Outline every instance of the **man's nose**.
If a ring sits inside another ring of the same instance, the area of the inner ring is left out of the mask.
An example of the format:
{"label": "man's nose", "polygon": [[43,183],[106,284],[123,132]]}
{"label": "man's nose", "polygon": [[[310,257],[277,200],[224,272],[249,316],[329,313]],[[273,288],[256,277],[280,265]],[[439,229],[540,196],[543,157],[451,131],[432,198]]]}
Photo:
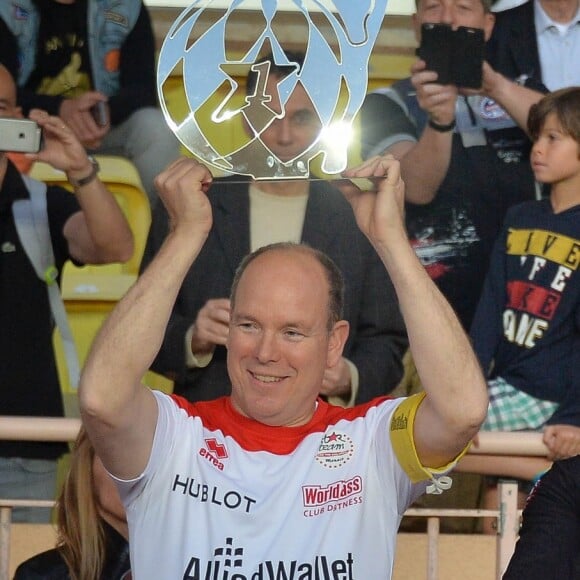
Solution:
{"label": "man's nose", "polygon": [[261,333],[256,345],[255,355],[257,360],[262,363],[266,363],[278,360],[279,356],[279,350],[275,333],[265,331]]}
{"label": "man's nose", "polygon": [[292,132],[291,123],[290,119],[285,116],[276,121],[277,137],[278,143],[283,144],[289,144],[292,140]]}
{"label": "man's nose", "polygon": [[452,5],[444,4],[441,7],[441,23],[451,25],[454,29],[457,27],[454,20],[455,11]]}

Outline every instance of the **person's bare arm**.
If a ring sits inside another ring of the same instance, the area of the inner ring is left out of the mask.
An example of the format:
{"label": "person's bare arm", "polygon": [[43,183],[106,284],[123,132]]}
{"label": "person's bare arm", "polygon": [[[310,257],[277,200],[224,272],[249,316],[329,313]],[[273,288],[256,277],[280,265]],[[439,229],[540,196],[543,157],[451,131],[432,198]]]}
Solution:
{"label": "person's bare arm", "polygon": [[378,192],[362,192],[354,187],[343,190],[354,210],[359,226],[376,249],[389,273],[395,287],[408,333],[410,346],[417,369],[427,396],[418,408],[415,423],[414,439],[419,458],[425,467],[442,467],[456,457],[477,432],[486,415],[488,401],[486,384],[468,338],[449,304],[429,277],[409,244],[403,222],[404,184],[400,177],[399,163],[388,156],[372,158],[358,167],[345,172],[346,177],[387,177],[377,181]]}
{"label": "person's bare arm", "polygon": [[[406,185],[406,197],[408,201],[418,204],[425,204],[433,200],[449,168],[453,135],[453,131],[439,132],[427,125],[416,144],[405,140],[392,146],[386,151],[401,161],[401,173]],[[489,64],[484,61],[482,89],[476,90],[462,90],[463,95],[484,94],[498,102],[520,127],[526,130],[527,119],[530,107],[542,98],[543,94],[516,83],[493,70]],[[455,105],[458,93],[457,88],[451,85],[440,85],[436,83],[436,73],[425,70],[425,63],[419,59],[412,67],[412,83],[415,88],[419,105],[436,124],[445,125],[453,122],[455,114]]]}
{"label": "person's bare arm", "polygon": [[82,372],[79,392],[82,417],[95,448],[108,470],[115,475],[125,479],[137,477],[146,466],[150,453],[157,420],[157,404],[151,391],[139,383],[160,348],[171,311],[184,278],[207,238],[212,222],[211,208],[205,192],[211,181],[211,175],[206,167],[189,158],[181,158],[156,178],[156,186],[169,213],[171,224],[168,236],[149,266],[112,312],[97,335]]}
{"label": "person's bare arm", "polygon": [[[453,131],[439,132],[427,125],[416,144],[408,141],[398,143],[389,148],[387,152],[400,160],[402,177],[405,182],[405,195],[407,200],[416,204],[426,204],[433,200],[448,170],[451,158]],[[437,73],[425,70],[425,61],[419,60],[413,65],[411,80],[416,92],[419,105],[428,115],[431,120],[440,125],[448,125],[454,121],[457,95],[457,88],[451,85],[441,85],[436,83]]]}
{"label": "person's bare arm", "polygon": [[[482,89],[476,92],[486,95],[498,103],[512,118],[521,128],[527,131],[527,120],[529,112],[531,106],[539,101],[545,94],[535,91],[508,79],[496,71],[485,61],[483,64],[483,82]],[[474,92],[466,91],[468,95]]]}
{"label": "person's bare arm", "polygon": [[[75,192],[82,211],[72,214],[64,226],[63,233],[68,243],[70,255],[82,263],[96,264],[127,261],[134,251],[133,238],[129,225],[118,203],[97,176],[85,185],[77,188]],[[31,159],[45,162],[57,169],[64,171],[69,179],[76,180],[85,178],[94,170],[84,148],[72,131],[59,117],[49,116],[45,111],[31,110],[30,119],[36,121],[43,130],[44,144],[40,152],[29,156]]]}

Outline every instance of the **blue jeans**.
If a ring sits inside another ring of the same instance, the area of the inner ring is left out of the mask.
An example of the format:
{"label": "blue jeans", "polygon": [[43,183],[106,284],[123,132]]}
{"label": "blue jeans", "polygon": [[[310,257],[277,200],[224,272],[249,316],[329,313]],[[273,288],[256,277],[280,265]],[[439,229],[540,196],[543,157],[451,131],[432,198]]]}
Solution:
{"label": "blue jeans", "polygon": [[[57,460],[30,459],[18,458],[8,458],[0,457],[0,499],[20,499],[51,500],[55,499],[57,483]],[[12,513],[12,522],[41,523],[49,523],[51,516],[51,508],[31,508],[15,508]]]}

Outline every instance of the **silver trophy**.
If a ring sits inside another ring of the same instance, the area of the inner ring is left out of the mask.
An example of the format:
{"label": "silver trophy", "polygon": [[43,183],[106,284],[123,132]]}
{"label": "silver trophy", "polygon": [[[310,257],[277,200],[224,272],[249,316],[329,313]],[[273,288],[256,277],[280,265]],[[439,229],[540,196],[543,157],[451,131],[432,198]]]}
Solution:
{"label": "silver trophy", "polygon": [[[339,173],[346,168],[348,142],[338,137],[351,131],[353,119],[367,94],[368,62],[385,13],[387,0],[291,0],[297,12],[303,16],[308,41],[304,51],[304,61],[301,65],[289,59],[275,32],[280,23],[278,0],[262,0],[263,26],[255,31],[255,39],[250,40],[248,49],[232,58],[226,38],[228,24],[238,11],[244,9],[245,0],[234,0],[226,10],[211,11],[213,20],[207,25],[207,15],[213,0],[195,0],[173,23],[163,43],[158,60],[157,80],[160,102],[168,125],[187,149],[206,163],[224,172],[248,175],[256,179],[288,179],[309,177],[311,160],[322,155],[321,170],[329,174]],[[316,113],[318,130],[312,144],[291,159],[279,159],[264,143],[261,136],[268,127],[286,116],[285,105],[298,86],[307,93]],[[176,115],[165,99],[164,86],[175,70],[180,70],[188,114]],[[208,137],[207,132],[226,131],[231,124],[241,122],[245,129],[244,143],[222,152]],[[253,89],[241,99],[239,83],[235,80],[240,71],[251,72],[255,80]],[[271,61],[279,69],[288,66],[288,74],[273,81],[270,75]],[[320,20],[331,33],[333,47],[321,29]],[[270,55],[270,62],[262,60],[266,53]]]}

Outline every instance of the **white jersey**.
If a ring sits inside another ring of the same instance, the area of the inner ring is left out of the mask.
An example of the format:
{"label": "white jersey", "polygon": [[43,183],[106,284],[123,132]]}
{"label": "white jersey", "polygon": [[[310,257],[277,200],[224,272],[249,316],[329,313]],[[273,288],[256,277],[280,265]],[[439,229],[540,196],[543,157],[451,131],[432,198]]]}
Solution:
{"label": "white jersey", "polygon": [[118,483],[128,516],[133,577],[137,580],[361,580],[391,578],[397,530],[404,511],[425,489],[425,483],[413,483],[397,459],[391,439],[397,430],[407,431],[416,411],[401,413],[403,399],[380,399],[348,410],[319,401],[311,422],[301,427],[268,427],[237,414],[228,398],[193,404],[180,398],[155,392],[159,408],[159,417],[149,463],[139,479]]}

